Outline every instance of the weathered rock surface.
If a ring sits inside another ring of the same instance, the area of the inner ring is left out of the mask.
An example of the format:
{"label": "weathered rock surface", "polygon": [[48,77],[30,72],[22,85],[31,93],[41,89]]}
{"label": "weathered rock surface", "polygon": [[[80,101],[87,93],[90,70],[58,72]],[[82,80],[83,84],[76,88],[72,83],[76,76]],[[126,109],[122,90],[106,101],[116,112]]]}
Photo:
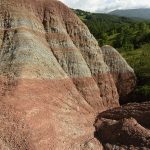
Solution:
{"label": "weathered rock surface", "polygon": [[[120,78],[118,76],[114,81],[112,66],[105,63],[102,51],[94,37],[92,36],[87,28],[73,12],[60,2],[53,0],[0,0],[0,148],[14,150],[50,150],[48,149],[64,150],[69,149],[74,150],[82,149],[95,150],[102,149],[102,145],[93,137],[94,129],[93,124],[96,114],[105,110],[119,106],[119,96],[116,84]],[[128,89],[132,89],[131,85],[123,83],[124,90]],[[132,80],[124,79],[127,83]],[[122,61],[122,57],[117,57],[120,61]],[[125,78],[121,75],[121,81]],[[120,87],[122,82],[119,81]],[[132,70],[130,74],[134,74]],[[135,82],[134,78],[131,79]],[[128,73],[129,71],[122,73]]]}
{"label": "weathered rock surface", "polygon": [[134,72],[134,70],[129,66],[124,58],[122,58],[122,57],[117,50],[116,51],[113,47],[106,45],[107,46],[103,46],[101,49],[104,56],[104,60],[109,67],[114,80],[117,87],[118,92],[120,96],[120,98],[124,97],[130,93],[132,92],[135,87],[136,83],[136,78]]}
{"label": "weathered rock surface", "polygon": [[107,112],[102,112],[97,118],[94,125],[96,128],[96,132],[95,134],[98,139],[102,142],[105,149],[108,150],[116,149],[121,149],[121,148],[126,150],[128,149],[145,150],[149,150],[150,148],[150,103],[148,102],[149,103],[135,104],[129,104],[125,106],[118,108],[106,111]]}

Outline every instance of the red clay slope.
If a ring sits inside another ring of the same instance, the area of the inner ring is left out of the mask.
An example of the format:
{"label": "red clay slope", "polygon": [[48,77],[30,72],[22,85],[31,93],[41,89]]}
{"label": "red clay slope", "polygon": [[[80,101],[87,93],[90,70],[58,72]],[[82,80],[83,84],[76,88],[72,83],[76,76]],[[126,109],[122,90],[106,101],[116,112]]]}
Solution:
{"label": "red clay slope", "polygon": [[[105,110],[119,106],[119,97],[115,81],[112,75],[111,65],[107,65],[104,61],[102,52],[96,40],[90,33],[88,29],[73,12],[60,2],[52,0],[1,0],[0,7],[0,94],[0,149],[27,150],[64,150],[69,149],[73,150],[84,149],[102,149],[101,145],[93,136],[94,131],[93,124],[96,114]],[[133,82],[135,82],[134,72],[129,69],[122,73],[132,75]],[[125,81],[128,82],[128,77]],[[120,61],[123,59],[119,57]],[[133,89],[129,87],[127,89]]]}

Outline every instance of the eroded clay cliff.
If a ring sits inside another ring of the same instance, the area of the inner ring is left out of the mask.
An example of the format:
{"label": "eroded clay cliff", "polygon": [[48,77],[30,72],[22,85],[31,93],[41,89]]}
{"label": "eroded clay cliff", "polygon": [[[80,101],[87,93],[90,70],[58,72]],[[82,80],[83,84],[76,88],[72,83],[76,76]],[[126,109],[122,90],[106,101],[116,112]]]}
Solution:
{"label": "eroded clay cliff", "polygon": [[[1,149],[20,150],[45,150],[52,149],[60,150],[73,149],[77,150],[84,149],[102,149],[102,145],[94,137],[94,130],[93,123],[97,114],[105,110],[119,106],[119,96],[120,92],[117,85],[122,85],[127,94],[126,89],[132,89],[134,85],[130,85],[129,81],[135,82],[135,78],[128,78],[128,74],[134,76],[133,70],[127,66],[127,70],[123,71],[123,74],[127,74],[127,78],[125,77],[126,84],[120,81],[120,77],[114,78],[114,74],[119,75],[111,64],[107,63],[111,54],[105,57],[104,50],[102,51],[94,37],[90,33],[88,29],[73,12],[60,2],[55,0],[1,0],[0,3],[0,143]],[[119,62],[123,62],[125,66],[127,65],[124,61],[121,56],[117,57]],[[121,76],[121,81],[124,80],[124,76]],[[121,67],[116,62],[115,66]],[[118,73],[122,73],[122,70]]]}

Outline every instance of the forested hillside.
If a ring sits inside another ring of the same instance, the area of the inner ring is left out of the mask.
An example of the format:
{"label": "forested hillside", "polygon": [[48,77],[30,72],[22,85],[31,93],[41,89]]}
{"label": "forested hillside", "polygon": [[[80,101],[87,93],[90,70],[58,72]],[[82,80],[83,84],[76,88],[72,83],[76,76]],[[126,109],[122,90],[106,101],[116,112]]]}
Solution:
{"label": "forested hillside", "polygon": [[83,22],[87,25],[91,32],[95,37],[98,41],[100,46],[106,45],[110,45],[114,47],[125,57],[128,62],[134,69],[138,79],[138,82],[137,87],[132,95],[132,99],[133,101],[138,99],[140,101],[150,100],[150,21],[145,21],[138,19],[133,19],[105,14],[93,13],[87,12],[80,10],[74,10]]}

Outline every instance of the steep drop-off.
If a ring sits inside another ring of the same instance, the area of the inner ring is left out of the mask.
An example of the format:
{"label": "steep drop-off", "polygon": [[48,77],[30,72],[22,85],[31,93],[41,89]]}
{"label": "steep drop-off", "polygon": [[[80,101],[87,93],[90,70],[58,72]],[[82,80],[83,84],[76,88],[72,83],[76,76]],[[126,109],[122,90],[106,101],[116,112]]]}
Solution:
{"label": "steep drop-off", "polygon": [[[126,84],[120,82],[120,78],[114,67],[120,67],[110,52],[103,56],[104,50],[102,51],[94,37],[90,33],[88,29],[73,12],[60,2],[53,0],[1,0],[0,3],[0,148],[14,150],[50,150],[48,149],[64,150],[69,149],[74,150],[83,149],[102,149],[102,145],[94,138],[94,132],[93,123],[97,114],[105,110],[119,106],[119,93],[123,90],[116,89],[123,85],[124,92],[129,93],[133,86],[129,82],[135,83],[134,72],[127,66],[123,74],[126,74],[125,78]],[[110,58],[114,59],[115,66],[106,62]],[[122,69],[119,69],[119,76],[121,72],[121,81],[125,79],[122,73]],[[127,65],[120,55],[117,61],[122,62]],[[115,75],[118,77],[114,79]],[[132,80],[130,77],[132,74]]]}

